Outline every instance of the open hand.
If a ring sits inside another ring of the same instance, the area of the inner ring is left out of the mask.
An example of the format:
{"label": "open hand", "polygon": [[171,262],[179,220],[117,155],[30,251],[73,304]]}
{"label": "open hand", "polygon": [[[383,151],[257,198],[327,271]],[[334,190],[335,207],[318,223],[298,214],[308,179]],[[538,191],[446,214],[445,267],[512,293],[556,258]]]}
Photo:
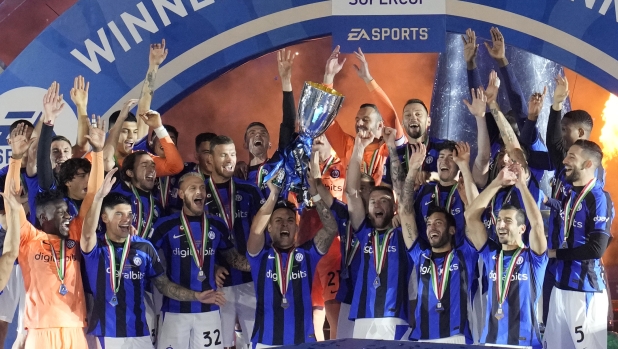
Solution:
{"label": "open hand", "polygon": [[420,169],[422,166],[426,156],[427,147],[421,142],[416,144],[411,145],[412,148],[408,164],[409,164],[409,171],[413,169]]}
{"label": "open hand", "polygon": [[27,135],[28,127],[25,123],[20,123],[16,128],[11,131],[10,138],[10,144],[12,152],[12,158],[17,159],[21,159],[28,150],[31,144],[35,141],[36,137],[30,137],[28,140]]}
{"label": "open hand", "polygon": [[547,88],[545,85],[542,95],[541,93],[533,93],[529,100],[528,107],[528,119],[533,120],[537,120],[542,110],[545,96],[546,96]]}
{"label": "open hand", "polygon": [[489,82],[487,88],[483,91],[487,98],[487,104],[489,104],[497,100],[497,97],[500,85],[500,80],[497,75],[496,71],[492,70],[489,77]]}
{"label": "open hand", "polygon": [[355,56],[359,60],[359,64],[358,65],[354,64],[354,67],[357,73],[357,75],[365,81],[365,83],[369,83],[369,82],[374,79],[370,76],[368,64],[366,58],[361,49],[362,48],[358,48],[358,51],[354,52]]}
{"label": "open hand", "polygon": [[338,44],[335,48],[327,60],[325,70],[325,81],[323,82],[330,84],[335,75],[340,72],[344,65],[347,58],[344,58],[342,62],[339,62],[340,51],[340,47]]}
{"label": "open hand", "polygon": [[463,102],[467,107],[471,114],[478,118],[484,117],[486,111],[487,101],[487,97],[482,88],[477,89],[471,89],[472,103],[471,103],[464,99]]}
{"label": "open hand", "polygon": [[64,107],[63,96],[59,94],[60,85],[54,81],[47,91],[43,99],[44,117],[44,123],[47,123],[53,125],[56,119],[59,115]]}
{"label": "open hand", "polygon": [[455,152],[453,155],[453,160],[460,168],[470,163],[470,145],[466,142],[457,142]]}
{"label": "open hand", "polygon": [[464,44],[464,58],[470,70],[476,67],[475,62],[479,46],[476,42],[476,38],[475,33],[472,29],[468,28],[466,31],[466,34],[461,36],[462,40]]}
{"label": "open hand", "polygon": [[504,66],[509,63],[506,60],[505,47],[505,43],[504,38],[498,28],[492,27],[490,31],[492,39],[492,46],[490,46],[488,42],[484,43],[488,51],[489,55],[493,58],[498,61],[501,66]]}
{"label": "open hand", "polygon": [[99,189],[96,194],[96,199],[101,200],[107,196],[111,190],[116,181],[116,177],[113,175],[118,171],[117,167],[109,171],[105,177],[104,181]]}
{"label": "open hand", "polygon": [[277,58],[279,75],[282,80],[291,80],[293,61],[296,56],[291,50],[283,48],[277,52]]}
{"label": "open hand", "polygon": [[94,115],[92,115],[91,123],[89,125],[89,133],[85,137],[88,141],[92,148],[94,152],[99,152],[103,149],[105,141],[105,121],[101,119],[101,116],[97,117]]}
{"label": "open hand", "polygon": [[88,102],[88,98],[89,82],[85,82],[84,77],[80,75],[74,79],[74,86],[70,91],[70,95],[71,99],[76,106],[81,107],[86,107]]}
{"label": "open hand", "polygon": [[553,102],[554,106],[558,106],[562,107],[562,105],[568,96],[569,92],[568,85],[568,80],[564,77],[559,75],[555,78],[556,84],[553,97]]}

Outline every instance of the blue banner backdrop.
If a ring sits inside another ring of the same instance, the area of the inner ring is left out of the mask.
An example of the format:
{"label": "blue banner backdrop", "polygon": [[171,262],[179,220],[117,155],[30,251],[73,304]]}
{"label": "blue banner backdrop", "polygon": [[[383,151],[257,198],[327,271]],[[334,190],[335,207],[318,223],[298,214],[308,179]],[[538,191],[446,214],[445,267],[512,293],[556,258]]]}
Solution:
{"label": "blue banner backdrop", "polygon": [[[166,39],[172,48],[157,77],[157,92],[152,107],[163,113],[181,99],[220,74],[260,55],[297,42],[321,36],[334,35],[348,51],[359,46],[367,52],[439,52],[444,50],[446,31],[462,32],[470,26],[478,32],[487,32],[492,24],[500,27],[510,44],[557,62],[583,75],[612,92],[618,94],[618,42],[614,36],[618,28],[618,7],[613,0],[372,0],[387,9],[356,15],[355,23],[346,22],[352,16],[334,16],[332,2],[315,0],[158,0],[136,1],[80,0],[43,31],[12,63],[0,76],[0,163],[6,163],[10,152],[5,140],[9,126],[17,117],[36,121],[42,113],[42,98],[47,88],[54,79],[61,84],[61,91],[67,99],[75,76],[82,75],[91,83],[90,113],[108,116],[128,98],[137,98],[147,69],[149,44]],[[65,108],[67,122],[56,125],[58,133],[74,138],[77,118],[71,108]],[[445,4],[445,14],[410,12],[410,5],[424,2]],[[420,29],[430,27],[426,40]],[[355,2],[366,2],[371,0],[348,0],[348,4]],[[363,27],[353,27],[360,22]],[[400,11],[403,5],[409,8]]]}

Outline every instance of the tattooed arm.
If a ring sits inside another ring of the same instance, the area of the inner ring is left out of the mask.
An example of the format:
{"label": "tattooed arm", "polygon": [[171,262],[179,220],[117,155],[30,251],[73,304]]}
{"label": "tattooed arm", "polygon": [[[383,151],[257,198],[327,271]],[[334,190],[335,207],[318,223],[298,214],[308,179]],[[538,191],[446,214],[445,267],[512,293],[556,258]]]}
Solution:
{"label": "tattooed arm", "polygon": [[183,287],[170,281],[165,273],[155,278],[154,277],[153,282],[156,288],[164,295],[170,298],[180,301],[198,301],[207,304],[216,304],[220,306],[225,304],[225,298],[222,291],[209,290],[201,292],[197,292]]}
{"label": "tattooed arm", "polygon": [[418,236],[418,229],[416,224],[414,204],[414,188],[416,179],[424,161],[426,154],[426,148],[423,143],[419,143],[413,146],[413,152],[410,157],[409,162],[409,167],[402,190],[402,194],[400,202],[402,206],[399,214],[401,222],[403,236],[407,250],[412,247]]}
{"label": "tattooed arm", "polygon": [[326,204],[324,200],[320,199],[315,203],[318,214],[323,225],[323,228],[319,230],[317,234],[314,238],[314,243],[318,251],[322,254],[326,254],[338,232],[338,227],[337,223],[334,218],[330,209]]}
{"label": "tattooed arm", "polygon": [[225,259],[230,266],[241,271],[250,272],[251,270],[249,263],[246,257],[240,255],[240,254],[234,247],[229,249],[222,252]]}
{"label": "tattooed arm", "polygon": [[491,114],[493,115],[498,127],[507,152],[511,158],[516,162],[521,164],[527,169],[527,162],[524,157],[521,146],[517,137],[510,124],[502,113],[499,109],[499,105],[496,101],[492,101],[489,105]]}
{"label": "tattooed arm", "polygon": [[143,122],[139,116],[146,113],[150,109],[152,98],[155,88],[155,81],[159,66],[165,59],[168,52],[165,46],[165,41],[164,38],[160,44],[152,44],[150,48],[149,61],[149,66],[145,81],[144,82],[139,100],[137,113],[138,131],[137,137],[140,139],[148,135],[148,126]]}
{"label": "tattooed arm", "polygon": [[406,173],[399,158],[395,142],[396,133],[395,129],[385,127],[383,134],[388,148],[390,161],[391,175],[392,187],[397,197],[401,198],[403,182],[405,181],[406,177]]}

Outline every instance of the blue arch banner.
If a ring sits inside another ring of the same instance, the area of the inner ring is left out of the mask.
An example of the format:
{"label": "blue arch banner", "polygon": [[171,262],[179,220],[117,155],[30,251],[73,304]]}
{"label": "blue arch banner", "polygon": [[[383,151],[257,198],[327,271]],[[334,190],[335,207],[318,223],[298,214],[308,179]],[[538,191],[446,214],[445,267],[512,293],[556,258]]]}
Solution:
{"label": "blue arch banner", "polygon": [[[444,48],[446,32],[464,32],[467,27],[486,33],[491,25],[498,25],[508,38],[508,43],[557,62],[583,75],[612,92],[618,94],[618,42],[614,35],[618,30],[617,0],[332,0],[153,0],[80,0],[43,31],[12,63],[0,76],[0,163],[6,163],[9,152],[5,139],[8,134],[8,126],[17,118],[36,120],[42,115],[42,98],[47,87],[54,79],[60,83],[62,92],[67,98],[75,76],[82,75],[91,82],[89,112],[107,116],[119,108],[124,100],[138,97],[147,67],[149,45],[165,39],[172,48],[157,76],[158,89],[152,107],[164,112],[185,96],[222,73],[258,56],[284,46],[312,38],[333,35],[335,43],[349,50],[361,46],[366,52],[441,52]],[[66,121],[56,126],[63,135],[74,138],[77,118],[71,108],[65,108]],[[352,3],[369,3],[375,8],[354,9]]]}

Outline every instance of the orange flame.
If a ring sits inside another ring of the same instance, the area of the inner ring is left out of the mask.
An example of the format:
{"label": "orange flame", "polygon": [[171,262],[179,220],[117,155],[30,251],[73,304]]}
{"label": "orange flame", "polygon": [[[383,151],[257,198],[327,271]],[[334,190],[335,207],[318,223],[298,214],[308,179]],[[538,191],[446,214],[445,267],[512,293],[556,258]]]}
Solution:
{"label": "orange flame", "polygon": [[614,157],[618,155],[618,97],[611,93],[606,103],[602,114],[602,118],[604,122],[604,125],[601,131],[600,140],[604,154],[603,161],[603,166],[606,167],[606,164]]}

